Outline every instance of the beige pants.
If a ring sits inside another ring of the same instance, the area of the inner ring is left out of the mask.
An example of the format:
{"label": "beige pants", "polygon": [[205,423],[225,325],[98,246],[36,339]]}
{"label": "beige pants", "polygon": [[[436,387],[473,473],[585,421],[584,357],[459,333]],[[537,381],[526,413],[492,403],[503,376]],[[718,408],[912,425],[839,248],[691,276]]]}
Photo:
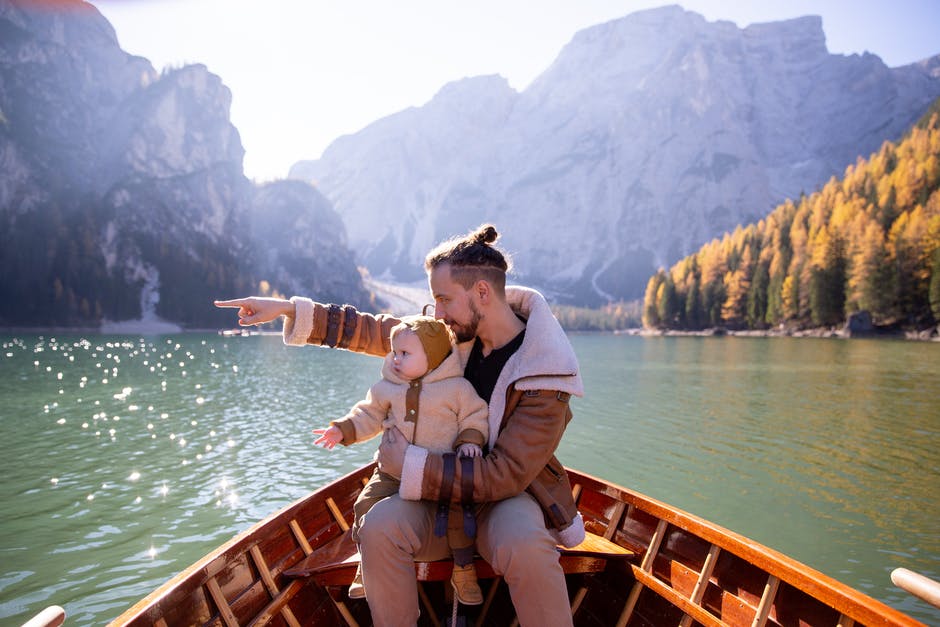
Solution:
{"label": "beige pants", "polygon": [[[354,522],[352,528],[352,539],[359,544],[359,531],[364,517],[374,505],[389,496],[398,494],[401,481],[376,469],[369,481],[360,493],[354,504]],[[453,504],[449,510],[447,521],[447,536],[448,544],[451,549],[470,549],[474,543],[474,539],[469,537],[465,532],[463,522],[464,513],[460,504]],[[473,508],[475,513],[477,508]]]}
{"label": "beige pants", "polygon": [[[477,517],[477,550],[506,581],[521,625],[535,627],[571,626],[572,622],[566,584],[555,541],[545,528],[543,515],[539,506],[527,493],[483,506]],[[415,626],[419,615],[417,585],[414,573],[413,560],[427,561],[446,558],[449,554],[446,538],[436,537],[433,532],[436,504],[426,501],[404,501],[396,494],[376,503],[363,518],[359,534],[364,580],[374,626]]]}

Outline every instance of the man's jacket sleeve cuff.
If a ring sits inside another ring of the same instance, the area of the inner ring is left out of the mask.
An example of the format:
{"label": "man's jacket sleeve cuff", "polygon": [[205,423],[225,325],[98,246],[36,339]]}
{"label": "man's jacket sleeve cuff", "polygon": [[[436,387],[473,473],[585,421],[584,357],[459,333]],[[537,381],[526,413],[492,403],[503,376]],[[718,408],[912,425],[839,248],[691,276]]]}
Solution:
{"label": "man's jacket sleeve cuff", "polygon": [[409,445],[406,450],[402,471],[401,481],[399,490],[399,494],[402,499],[409,500],[420,500],[422,496],[424,469],[428,453],[426,449],[412,445]]}
{"label": "man's jacket sleeve cuff", "polygon": [[313,329],[314,319],[314,302],[307,298],[294,296],[290,300],[295,306],[295,314],[293,318],[286,317],[283,328],[283,340],[285,344],[298,346],[305,345]]}

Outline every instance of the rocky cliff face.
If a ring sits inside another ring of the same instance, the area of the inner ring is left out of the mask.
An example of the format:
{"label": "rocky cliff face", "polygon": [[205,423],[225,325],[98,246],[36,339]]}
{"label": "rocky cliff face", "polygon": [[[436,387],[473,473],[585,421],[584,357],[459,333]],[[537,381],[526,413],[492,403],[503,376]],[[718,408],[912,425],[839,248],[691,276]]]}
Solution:
{"label": "rocky cliff face", "polygon": [[590,302],[639,297],[654,268],[672,263],[715,236],[763,216],[784,199],[812,191],[855,160],[902,134],[940,92],[935,60],[891,70],[875,55],[829,55],[819,17],[808,17],[740,29],[730,22],[711,22],[675,6],[637,13],[578,33],[548,69],[521,94],[498,77],[476,77],[448,85],[427,105],[393,115],[331,145],[319,160],[296,163],[289,176],[314,182],[343,216],[350,240],[374,275],[409,280],[420,276],[422,255],[442,237],[462,233],[485,220],[495,223],[515,257],[518,279],[541,286],[564,300]]}
{"label": "rocky cliff face", "polygon": [[[368,299],[345,241],[345,232],[332,207],[307,184],[287,183],[258,189],[242,174],[243,147],[228,114],[232,95],[219,78],[197,64],[157,74],[147,60],[123,53],[108,22],[90,5],[77,1],[50,4],[0,0],[0,232],[6,245],[0,255],[0,325],[91,325],[130,318],[166,319],[186,326],[231,325],[231,315],[213,310],[211,298],[256,292],[263,279],[279,292],[312,294],[321,299],[364,303]],[[310,258],[312,250],[335,266],[329,274],[313,263],[296,263]],[[259,226],[273,223],[292,228],[284,238]],[[281,211],[273,222],[266,219],[273,206]]]}

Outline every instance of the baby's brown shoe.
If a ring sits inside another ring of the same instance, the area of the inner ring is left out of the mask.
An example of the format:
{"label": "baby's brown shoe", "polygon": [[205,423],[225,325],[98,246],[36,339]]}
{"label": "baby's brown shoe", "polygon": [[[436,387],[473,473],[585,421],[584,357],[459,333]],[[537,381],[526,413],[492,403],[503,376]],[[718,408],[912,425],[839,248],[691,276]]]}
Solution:
{"label": "baby's brown shoe", "polygon": [[465,566],[459,566],[455,564],[452,574],[451,582],[457,598],[463,605],[478,605],[483,603],[483,595],[478,583],[474,566],[472,563]]}

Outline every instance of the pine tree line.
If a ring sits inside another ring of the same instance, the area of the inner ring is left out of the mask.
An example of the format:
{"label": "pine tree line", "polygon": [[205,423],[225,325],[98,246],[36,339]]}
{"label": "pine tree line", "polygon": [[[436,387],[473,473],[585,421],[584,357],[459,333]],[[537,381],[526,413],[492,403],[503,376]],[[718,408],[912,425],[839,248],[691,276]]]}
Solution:
{"label": "pine tree line", "polygon": [[552,305],[551,309],[563,328],[568,331],[590,331],[609,332],[635,328],[641,324],[641,304],[638,298],[636,301],[612,303],[595,309],[563,305]]}
{"label": "pine tree line", "polygon": [[[0,225],[0,234],[5,244],[0,250],[0,264],[3,268],[3,279],[0,283],[0,325],[31,327],[97,327],[105,320],[137,319],[142,315],[140,298],[143,282],[128,277],[121,268],[109,269],[100,244],[102,226],[112,217],[112,210],[90,200],[73,207],[54,199],[40,210],[24,213]],[[160,273],[161,295],[155,312],[163,318],[191,327],[219,327],[230,323],[230,319],[210,304],[210,295],[248,293],[260,280],[235,254],[198,237],[188,250],[164,231],[153,234],[144,232],[130,234],[120,245],[137,247]]]}
{"label": "pine tree line", "polygon": [[717,326],[732,329],[765,329],[782,324],[800,328],[840,325],[853,312],[868,311],[877,324],[896,324],[922,328],[940,321],[940,105],[939,99],[904,139],[897,143],[885,142],[877,153],[848,167],[842,180],[830,179],[819,192],[780,205],[764,219],[712,241],[667,270],[662,269],[648,281],[643,308],[643,324],[650,328],[694,330]]}

